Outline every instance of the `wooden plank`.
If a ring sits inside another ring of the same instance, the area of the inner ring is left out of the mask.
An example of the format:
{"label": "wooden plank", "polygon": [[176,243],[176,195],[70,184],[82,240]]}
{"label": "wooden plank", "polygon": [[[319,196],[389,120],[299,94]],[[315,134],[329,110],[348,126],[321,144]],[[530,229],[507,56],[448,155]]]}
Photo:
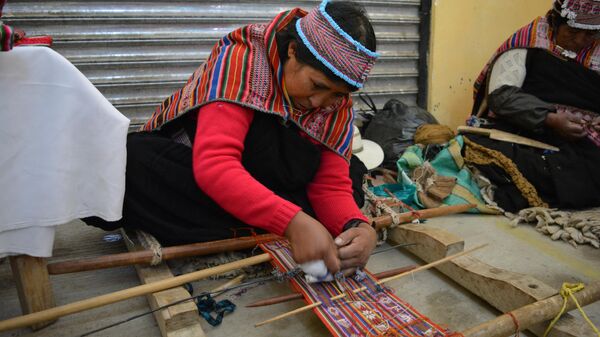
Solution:
{"label": "wooden plank", "polygon": [[[26,255],[9,256],[13,277],[15,281],[23,315],[51,308],[55,306],[53,291],[51,286],[47,269],[47,263],[45,258],[34,257]],[[57,320],[52,320],[46,322],[38,323],[31,326],[32,330],[38,330],[51,324]]]}
{"label": "wooden plank", "polygon": [[[453,260],[436,268],[459,284],[497,309],[504,313],[547,298],[558,294],[556,290],[543,282],[531,276],[512,272],[488,265],[471,256],[465,256]],[[464,248],[464,242],[457,236],[440,229],[419,224],[408,224],[396,227],[388,232],[388,240],[392,244],[397,244],[405,242],[416,242],[420,245],[406,247],[406,249],[428,263],[456,253]],[[583,321],[565,313],[564,318],[559,321],[550,336],[557,337],[579,337],[588,335],[588,329]],[[547,323],[541,323],[528,328],[539,337],[543,335]]]}
{"label": "wooden plank", "polygon": [[[197,308],[193,301],[185,302],[154,312],[154,316],[158,324],[163,337],[204,337],[205,335],[201,326],[201,319]],[[136,264],[135,267],[141,282],[145,284],[175,277],[165,262],[155,266],[151,266]],[[146,295],[151,308],[155,309],[168,304],[190,297],[190,294],[182,287],[174,288]],[[125,239],[129,251],[134,251],[142,250],[146,249],[130,239]]]}

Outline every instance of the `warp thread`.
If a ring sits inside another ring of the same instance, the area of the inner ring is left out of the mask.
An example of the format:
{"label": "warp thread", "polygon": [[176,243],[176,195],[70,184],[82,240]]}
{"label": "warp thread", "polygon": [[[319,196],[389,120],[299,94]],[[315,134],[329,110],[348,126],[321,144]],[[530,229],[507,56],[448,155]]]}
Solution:
{"label": "warp thread", "polygon": [[151,266],[156,266],[162,262],[162,246],[155,237],[150,234],[140,230],[136,230],[136,234],[139,242],[144,248],[152,251],[153,253],[152,261],[150,263]]}

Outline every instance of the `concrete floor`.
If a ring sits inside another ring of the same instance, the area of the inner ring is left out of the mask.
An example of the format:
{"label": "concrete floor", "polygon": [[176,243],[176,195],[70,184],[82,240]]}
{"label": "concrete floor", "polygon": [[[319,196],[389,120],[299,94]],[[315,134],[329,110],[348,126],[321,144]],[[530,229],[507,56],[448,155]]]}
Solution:
{"label": "concrete floor", "polygon": [[[426,225],[445,229],[465,239],[466,249],[482,243],[489,243],[488,247],[474,253],[473,256],[493,266],[531,275],[556,288],[560,287],[563,282],[587,282],[600,279],[600,250],[587,245],[576,248],[562,242],[554,242],[527,226],[512,229],[505,218],[495,216],[456,215],[428,220]],[[436,271],[424,271],[389,284],[399,296],[440,325],[459,331],[493,318],[500,313]],[[245,308],[244,305],[259,299],[290,292],[287,284],[270,283],[250,288],[243,293],[224,295],[220,299],[228,298],[238,305],[236,312],[225,317],[223,325],[217,327],[202,325],[207,336],[272,336],[276,337],[301,336],[328,336],[328,332],[312,312],[307,312],[292,318],[259,328],[253,328],[255,323],[301,306],[303,302],[297,301],[260,308]],[[115,269],[54,276],[50,276],[58,305],[138,285],[137,275],[133,267],[120,267]],[[3,333],[0,336],[78,336],[84,333],[148,310],[146,300],[142,297],[62,318],[51,326],[34,333],[27,329]],[[108,243],[102,239],[106,233],[76,221],[59,227],[52,261],[125,251],[123,242]],[[20,315],[18,299],[8,263],[0,263],[0,320]],[[92,336],[160,337],[159,330],[152,316],[144,317],[98,333]],[[375,272],[416,263],[423,264],[419,259],[401,250],[393,250],[372,256],[367,269]],[[592,321],[600,326],[600,302],[584,308]],[[211,289],[225,281],[201,281],[194,284],[196,291]]]}

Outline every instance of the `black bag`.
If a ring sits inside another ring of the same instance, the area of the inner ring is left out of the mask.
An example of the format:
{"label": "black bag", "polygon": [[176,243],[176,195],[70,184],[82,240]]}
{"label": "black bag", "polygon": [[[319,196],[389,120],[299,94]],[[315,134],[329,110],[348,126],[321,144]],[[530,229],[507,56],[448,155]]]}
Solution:
{"label": "black bag", "polygon": [[426,124],[439,124],[434,116],[427,111],[417,106],[411,107],[396,99],[390,99],[381,110],[377,110],[371,98],[367,94],[358,95],[373,111],[373,116],[367,121],[363,136],[366,139],[374,141],[380,145],[384,151],[385,157],[382,167],[390,169],[396,170],[396,162],[408,146],[415,144],[413,139],[417,128],[421,125]]}

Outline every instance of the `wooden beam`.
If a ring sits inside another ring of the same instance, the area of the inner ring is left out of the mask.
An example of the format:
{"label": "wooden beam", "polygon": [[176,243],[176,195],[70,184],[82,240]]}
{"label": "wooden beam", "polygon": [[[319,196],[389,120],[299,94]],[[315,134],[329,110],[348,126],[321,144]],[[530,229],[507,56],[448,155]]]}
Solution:
{"label": "wooden beam", "polygon": [[[561,295],[556,295],[547,299],[530,304],[512,311],[511,312],[512,316],[505,314],[494,319],[474,327],[470,328],[462,333],[466,337],[504,337],[512,334],[516,331],[515,321],[518,322],[520,328],[523,330],[542,322],[551,320],[559,314],[562,308],[564,301]],[[574,293],[574,296],[582,307],[600,300],[600,280],[587,285],[579,292]],[[565,312],[576,308],[575,303],[569,298]],[[596,333],[591,331],[584,336],[596,336]]]}
{"label": "wooden beam", "polygon": [[[10,263],[18,294],[23,314],[29,314],[51,308],[55,306],[53,291],[50,282],[45,258],[35,257],[25,255],[9,256]],[[38,330],[53,323],[56,319],[51,320],[30,325],[33,330]]]}
{"label": "wooden beam", "polygon": [[[177,304],[161,310],[155,311],[154,316],[163,337],[174,337],[193,336],[204,337],[205,335],[201,326],[201,319],[197,308],[194,302],[189,301]],[[135,264],[135,268],[142,284],[146,284],[175,278],[165,261],[158,265],[154,266]],[[158,308],[190,297],[190,293],[181,286],[159,292],[146,294],[149,305],[154,310]],[[131,235],[125,240],[128,250],[132,252],[145,251],[145,248],[140,245]]]}
{"label": "wooden beam", "polygon": [[[488,265],[471,256],[463,256],[435,268],[500,311],[507,312],[531,303],[542,300],[557,294],[557,290],[537,279],[527,275],[515,273]],[[408,224],[397,227],[388,232],[388,240],[393,244],[405,242],[417,242],[421,245],[406,247],[406,249],[425,261],[430,262],[455,253],[462,248],[464,244],[460,238],[443,230],[419,224]],[[585,335],[586,327],[584,322],[568,314],[557,323],[553,337],[576,337]],[[544,323],[531,326],[529,330],[542,337],[545,327]]]}
{"label": "wooden beam", "polygon": [[[130,252],[106,255],[95,257],[57,262],[48,264],[48,270],[49,274],[61,274],[93,270],[138,264],[150,264],[154,258],[154,253],[150,250],[138,250]],[[164,247],[162,250],[162,260],[167,260],[193,256],[202,256],[212,254],[246,249],[255,247],[257,244],[271,241],[281,239],[281,237],[273,234],[262,234],[256,236],[222,240],[200,243],[196,243],[177,246]]]}

